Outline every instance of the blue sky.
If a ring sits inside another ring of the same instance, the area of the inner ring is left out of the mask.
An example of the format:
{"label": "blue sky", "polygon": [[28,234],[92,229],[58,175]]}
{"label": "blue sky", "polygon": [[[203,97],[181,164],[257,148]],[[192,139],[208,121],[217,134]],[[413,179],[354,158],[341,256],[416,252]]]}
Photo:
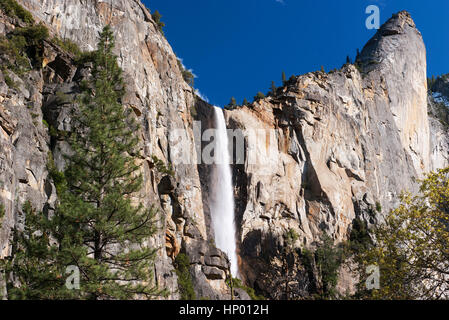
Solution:
{"label": "blue sky", "polygon": [[366,29],[365,21],[368,16],[365,12],[367,5],[376,4],[380,9],[381,23],[385,22],[392,14],[404,9],[409,11],[422,34],[427,47],[428,75],[449,73],[449,1],[441,0],[296,0],[143,0],[151,11],[159,10],[166,24],[165,33],[177,56],[183,59],[184,64],[196,74],[195,86],[211,103],[221,106],[227,104],[233,95],[240,103],[245,96],[250,102],[258,91],[268,92],[272,80],[281,85],[281,74],[284,70],[288,77],[318,70],[323,66],[326,71],[335,68],[340,68],[349,54],[353,59],[357,48],[362,49],[365,43],[374,35],[375,31]]}

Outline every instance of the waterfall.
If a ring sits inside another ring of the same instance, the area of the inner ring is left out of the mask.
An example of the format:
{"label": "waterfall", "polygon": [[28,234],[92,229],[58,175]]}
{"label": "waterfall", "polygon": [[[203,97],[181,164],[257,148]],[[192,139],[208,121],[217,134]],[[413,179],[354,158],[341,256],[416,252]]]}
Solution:
{"label": "waterfall", "polygon": [[231,263],[231,272],[234,277],[238,277],[238,266],[236,248],[236,230],[234,218],[235,218],[234,211],[235,210],[234,201],[233,187],[232,183],[231,160],[229,152],[229,145],[226,125],[222,108],[215,107],[215,120],[216,124],[214,157],[215,163],[211,176],[211,200],[210,209],[215,238],[215,243],[218,248],[227,254]]}

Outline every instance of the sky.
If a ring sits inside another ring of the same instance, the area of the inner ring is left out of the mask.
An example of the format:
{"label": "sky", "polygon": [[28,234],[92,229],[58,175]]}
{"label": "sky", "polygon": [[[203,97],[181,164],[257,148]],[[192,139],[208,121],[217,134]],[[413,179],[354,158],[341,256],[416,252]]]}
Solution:
{"label": "sky", "polygon": [[361,50],[367,41],[375,34],[376,30],[367,30],[365,22],[369,15],[365,13],[368,5],[375,5],[379,7],[381,24],[390,18],[392,14],[405,9],[409,11],[422,34],[427,48],[428,75],[449,74],[449,0],[441,0],[260,0],[142,0],[152,13],[157,9],[162,15],[162,20],[166,25],[164,32],[176,55],[182,59],[184,65],[196,75],[195,88],[212,104],[222,106],[228,104],[231,97],[235,97],[239,104],[245,96],[250,102],[259,90],[264,93],[268,92],[273,80],[280,87],[282,70],[289,76],[320,70],[322,65],[326,71],[341,67],[345,62],[348,55],[354,60],[357,48]]}

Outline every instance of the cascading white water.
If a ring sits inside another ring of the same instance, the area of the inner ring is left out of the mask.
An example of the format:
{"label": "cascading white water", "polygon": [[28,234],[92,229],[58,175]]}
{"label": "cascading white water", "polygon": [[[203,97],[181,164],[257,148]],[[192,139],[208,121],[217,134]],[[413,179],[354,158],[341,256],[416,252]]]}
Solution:
{"label": "cascading white water", "polygon": [[213,228],[215,235],[215,243],[217,247],[228,255],[231,263],[231,272],[234,277],[238,277],[238,266],[236,248],[236,241],[235,237],[236,233],[234,209],[235,211],[230,157],[228,148],[229,144],[226,125],[222,108],[215,107],[215,119],[216,125],[215,140],[215,164],[211,176],[211,203],[210,208]]}

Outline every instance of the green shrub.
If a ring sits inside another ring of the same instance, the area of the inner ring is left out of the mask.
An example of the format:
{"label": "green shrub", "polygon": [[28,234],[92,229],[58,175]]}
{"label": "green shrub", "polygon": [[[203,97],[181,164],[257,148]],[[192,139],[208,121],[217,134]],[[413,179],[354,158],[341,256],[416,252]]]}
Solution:
{"label": "green shrub", "polygon": [[353,221],[348,243],[348,246],[351,253],[356,254],[362,250],[367,248],[372,245],[372,240],[369,231],[367,223],[359,218],[353,219]]}
{"label": "green shrub", "polygon": [[58,105],[69,104],[71,101],[72,103],[72,97],[68,94],[65,93],[61,91],[57,91],[56,94],[56,102]]}
{"label": "green shrub", "polygon": [[47,169],[49,173],[49,175],[52,179],[55,186],[57,195],[62,195],[66,187],[67,184],[66,179],[64,172],[59,171],[56,166],[54,160],[52,152],[48,152]]}
{"label": "green shrub", "polygon": [[175,173],[171,165],[165,165],[165,163],[156,156],[154,154],[152,157],[152,160],[156,168],[160,173],[165,174],[172,176],[174,176]]}
{"label": "green shrub", "polygon": [[189,270],[190,266],[190,262],[188,257],[185,253],[180,253],[176,258],[174,263],[177,276],[178,276],[178,288],[181,295],[181,300],[196,300],[196,296],[190,272]]}
{"label": "green shrub", "polygon": [[341,248],[334,245],[334,241],[327,235],[322,237],[322,241],[315,252],[315,259],[317,267],[321,274],[322,290],[322,298],[336,298],[336,286],[338,281],[339,269],[343,260],[343,252]]}
{"label": "green shrub", "polygon": [[22,28],[16,28],[12,33],[11,39],[19,50],[22,56],[27,55],[31,60],[33,65],[39,68],[42,68],[43,54],[42,42],[47,39],[48,39],[49,33],[48,29],[42,24]]}
{"label": "green shrub", "polygon": [[[243,290],[249,295],[252,300],[266,300],[266,298],[264,296],[256,294],[254,289],[250,287],[243,285],[241,280],[237,278],[232,278],[232,283],[234,288],[238,288]],[[229,277],[226,281],[226,282],[229,287],[231,286]]]}
{"label": "green shrub", "polygon": [[231,97],[229,104],[226,106],[231,107],[233,107],[237,105],[236,99],[233,97]]}
{"label": "green shrub", "polygon": [[178,66],[180,70],[183,77],[184,81],[192,87],[194,86],[194,77],[195,77],[192,72],[184,68],[184,67],[180,59],[178,59],[177,62],[178,62]]}
{"label": "green shrub", "polygon": [[285,235],[286,243],[288,246],[293,247],[295,242],[299,239],[299,235],[298,234],[295,230],[290,228],[286,233]]}
{"label": "green shrub", "polygon": [[162,15],[156,10],[152,15],[153,20],[154,20],[157,25],[160,32],[161,32],[163,36],[164,34],[163,28],[165,27],[165,23],[161,21]]}
{"label": "green shrub", "polygon": [[26,44],[26,39],[21,36],[14,36],[9,39],[5,37],[0,37],[0,54],[6,58],[2,67],[2,71],[7,69],[11,70],[18,75],[20,75],[30,70],[30,63],[27,56],[25,52]]}
{"label": "green shrub", "polygon": [[6,85],[11,88],[17,88],[17,84],[13,81],[9,75],[8,71],[5,66],[2,66],[1,69]]}
{"label": "green shrub", "polygon": [[0,36],[0,51],[2,55],[12,56],[16,54],[16,49],[18,49],[18,47],[12,43],[9,39],[4,36]]}
{"label": "green shrub", "polygon": [[434,75],[432,75],[431,79],[429,76],[427,79],[428,90],[431,91],[432,91],[432,89],[435,83],[436,83],[436,79]]}
{"label": "green shrub", "polygon": [[356,62],[354,65],[361,75],[362,73],[363,75],[364,70],[363,72],[363,68],[361,64],[362,63]]}
{"label": "green shrub", "polygon": [[263,92],[258,92],[256,96],[254,97],[254,101],[257,101],[265,98],[265,94],[261,93]]}
{"label": "green shrub", "polygon": [[47,27],[42,24],[38,24],[40,25],[27,26],[29,27],[21,28],[17,28],[13,31],[13,35],[16,36],[21,36],[25,38],[27,47],[28,46],[39,45],[42,41],[48,39],[49,35],[49,32]]}
{"label": "green shrub", "polygon": [[182,72],[183,79],[192,87],[194,86],[194,77],[193,73],[188,70],[184,69]]}
{"label": "green shrub", "polygon": [[12,88],[16,88],[17,86],[17,84],[12,80],[8,74],[4,74],[5,83],[6,83],[8,87]]}
{"label": "green shrub", "polygon": [[307,249],[303,249],[301,254],[302,264],[309,275],[310,276],[314,276],[316,272],[317,285],[318,283],[317,293],[314,297],[318,299],[333,299],[337,297],[336,285],[337,285],[339,274],[339,269],[345,258],[345,253],[342,246],[335,245],[333,239],[326,234],[321,237],[321,240],[314,252]]}
{"label": "green shrub", "polygon": [[76,56],[75,62],[78,66],[89,62],[93,62],[94,60],[94,52],[81,52],[80,55]]}
{"label": "green shrub", "polygon": [[82,53],[82,52],[78,45],[74,42],[69,39],[63,39],[63,40],[58,37],[54,37],[51,41],[65,51],[70,53],[72,54],[77,58],[81,57]]}
{"label": "green shrub", "polygon": [[0,9],[5,12],[5,14],[12,18],[18,18],[24,22],[28,24],[33,24],[34,20],[32,14],[26,10],[19,4],[14,0],[0,0]]}
{"label": "green shrub", "polygon": [[376,203],[376,211],[380,213],[382,212],[382,207],[380,202],[378,200]]}
{"label": "green shrub", "polygon": [[40,67],[42,64],[42,49],[41,45],[43,41],[47,39],[49,34],[48,30],[44,25],[40,24],[34,26],[30,26],[22,28],[17,28],[6,37],[0,37],[0,53],[3,57],[7,57],[5,66],[19,76],[31,70],[30,58],[34,63],[33,64]]}

